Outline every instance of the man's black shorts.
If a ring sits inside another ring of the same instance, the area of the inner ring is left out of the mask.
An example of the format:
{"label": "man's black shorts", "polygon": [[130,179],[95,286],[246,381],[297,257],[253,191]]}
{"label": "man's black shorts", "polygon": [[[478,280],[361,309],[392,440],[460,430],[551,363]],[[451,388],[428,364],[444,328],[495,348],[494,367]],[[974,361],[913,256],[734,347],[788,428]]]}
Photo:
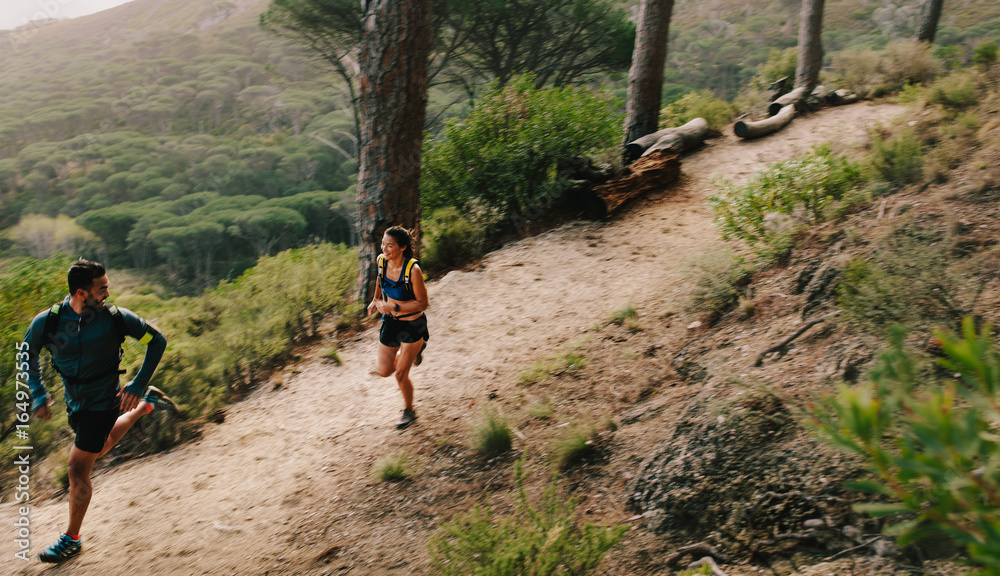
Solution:
{"label": "man's black shorts", "polygon": [[380,330],[379,341],[384,345],[390,347],[399,347],[401,343],[412,343],[416,342],[422,338],[425,341],[429,340],[426,315],[424,315],[414,320],[400,320],[388,317],[383,317],[383,322]]}
{"label": "man's black shorts", "polygon": [[108,437],[119,415],[119,410],[103,410],[99,411],[81,411],[70,413],[68,417],[69,423],[76,436],[74,444],[78,449],[92,453],[98,453],[102,451]]}

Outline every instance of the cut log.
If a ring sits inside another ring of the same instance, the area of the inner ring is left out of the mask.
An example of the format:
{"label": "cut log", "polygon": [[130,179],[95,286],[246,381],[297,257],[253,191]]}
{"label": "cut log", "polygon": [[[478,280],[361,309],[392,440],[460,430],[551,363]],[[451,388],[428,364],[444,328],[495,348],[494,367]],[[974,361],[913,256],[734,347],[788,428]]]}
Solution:
{"label": "cut log", "polygon": [[657,151],[647,156],[641,157],[626,169],[624,176],[595,187],[593,191],[602,209],[602,217],[607,217],[629,200],[652,191],[660,191],[679,180],[680,170],[680,162],[678,154],[665,151]]}
{"label": "cut log", "polygon": [[682,148],[676,152],[689,150],[701,145],[708,136],[709,129],[707,121],[702,118],[696,118],[681,126],[667,128],[639,138],[625,145],[625,156],[629,163],[642,156],[648,149],[656,144],[666,136],[674,134],[679,135],[682,139]]}
{"label": "cut log", "polygon": [[657,151],[665,151],[677,153],[683,152],[685,139],[680,135],[676,133],[671,133],[662,137],[642,154],[643,157]]}
{"label": "cut log", "polygon": [[791,122],[795,114],[795,105],[786,105],[775,115],[766,119],[754,122],[746,122],[742,121],[735,123],[734,128],[735,135],[741,138],[755,138],[773,133],[781,129]]}
{"label": "cut log", "polygon": [[857,95],[845,89],[838,89],[832,93],[830,100],[831,104],[841,105],[853,103],[859,100]]}
{"label": "cut log", "polygon": [[768,88],[769,94],[768,101],[772,102],[787,93],[787,83],[790,77],[786,76],[770,84]]}
{"label": "cut log", "polygon": [[786,106],[795,104],[809,94],[807,88],[803,86],[795,89],[777,99],[769,105],[768,111],[770,116],[775,116]]}

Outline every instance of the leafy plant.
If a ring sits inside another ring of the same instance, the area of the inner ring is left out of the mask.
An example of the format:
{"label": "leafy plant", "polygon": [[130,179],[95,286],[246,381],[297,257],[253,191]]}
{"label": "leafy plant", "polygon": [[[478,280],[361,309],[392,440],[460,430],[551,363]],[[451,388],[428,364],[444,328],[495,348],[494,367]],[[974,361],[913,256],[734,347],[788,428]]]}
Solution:
{"label": "leafy plant", "polygon": [[972,560],[988,574],[1000,574],[1000,451],[1000,439],[995,432],[1000,419],[1000,355],[990,337],[992,327],[987,325],[977,334],[972,319],[965,318],[960,335],[944,331],[933,332],[941,344],[940,366],[954,375],[955,380],[941,381],[920,370],[920,360],[904,349],[905,330],[898,326],[892,332],[890,348],[882,355],[869,383],[852,388],[842,387],[838,394],[813,411],[813,422],[822,437],[846,452],[857,454],[866,461],[875,478],[851,483],[851,488],[875,495],[877,500],[856,507],[875,516],[895,518],[898,522],[890,531],[901,534],[900,542],[905,544],[940,529],[966,547]]}
{"label": "leafy plant", "polygon": [[331,345],[320,351],[320,357],[330,361],[335,365],[339,366],[343,363],[339,355],[337,346]]}
{"label": "leafy plant", "polygon": [[727,179],[715,177],[712,182],[717,192],[708,199],[716,222],[725,238],[739,238],[758,250],[768,250],[768,244],[775,245],[788,240],[799,219],[812,224],[824,221],[837,200],[863,181],[859,165],[842,156],[834,156],[829,146],[817,146],[803,157],[775,164],[757,172],[743,184],[738,185]]}
{"label": "leafy plant", "polygon": [[940,323],[957,326],[964,316],[975,313],[980,296],[990,280],[1000,274],[994,265],[958,258],[954,251],[954,239],[928,226],[905,226],[896,230],[878,243],[874,252],[869,258],[855,258],[848,262],[838,289],[838,301],[847,318],[867,330],[878,332],[898,322],[914,327]]}
{"label": "leafy plant", "polygon": [[562,164],[574,156],[616,144],[620,134],[621,119],[608,98],[583,88],[536,89],[532,76],[520,76],[506,86],[489,90],[479,100],[474,111],[462,122],[453,120],[446,126],[443,139],[427,139],[422,169],[421,196],[424,208],[432,211],[449,206],[465,211],[476,198],[506,218],[534,219],[554,204],[568,187],[567,175],[562,170]]}
{"label": "leafy plant", "polygon": [[520,377],[520,382],[525,385],[537,384],[549,376],[560,375],[566,373],[572,374],[586,365],[586,357],[572,352],[566,352],[558,355],[552,359],[547,361],[537,361],[528,369],[523,372]]}
{"label": "leafy plant", "polygon": [[552,442],[552,461],[560,469],[564,469],[597,453],[597,439],[598,435],[596,427],[592,424],[586,424],[572,427],[562,435]]}
{"label": "leafy plant", "polygon": [[466,263],[482,256],[488,234],[495,226],[499,219],[498,210],[488,208],[480,201],[472,199],[464,212],[450,206],[434,210],[422,223],[422,242],[421,263],[422,269],[431,271],[449,268]]}
{"label": "leafy plant", "polygon": [[737,300],[741,293],[741,288],[747,284],[752,269],[743,258],[737,256],[727,247],[708,250],[688,261],[684,269],[684,274],[693,285],[689,308],[696,311],[709,312],[721,312],[730,308]]}
{"label": "leafy plant", "polygon": [[495,456],[509,451],[513,444],[513,433],[507,418],[499,412],[494,410],[484,410],[481,421],[474,430],[475,445],[478,452],[486,456]]}
{"label": "leafy plant", "polygon": [[610,322],[619,326],[624,324],[627,320],[637,318],[637,311],[632,304],[626,304],[613,312],[610,319]]}
{"label": "leafy plant", "polygon": [[872,140],[872,149],[867,159],[867,166],[875,178],[888,183],[895,188],[907,185],[919,179],[922,175],[923,157],[923,147],[913,130],[907,128],[887,138],[877,130],[873,131]]}
{"label": "leafy plant", "polygon": [[720,98],[709,90],[698,90],[687,94],[662,108],[660,112],[659,125],[663,127],[679,126],[699,117],[703,118],[708,122],[710,129],[719,130],[727,124],[734,116],[734,110],[733,105]]}
{"label": "leafy plant", "polygon": [[402,454],[390,454],[382,457],[377,460],[374,466],[374,476],[382,481],[391,482],[403,481],[409,477],[411,464],[409,458]]}
{"label": "leafy plant", "polygon": [[532,505],[525,490],[523,463],[519,461],[515,464],[516,506],[513,515],[498,519],[488,501],[445,522],[431,538],[428,544],[436,574],[443,576],[464,576],[471,574],[482,576],[583,576],[594,572],[607,552],[621,540],[629,528],[624,525],[602,527],[588,523],[579,524],[575,516],[577,498],[567,498],[561,495],[555,478],[544,491],[538,504]]}

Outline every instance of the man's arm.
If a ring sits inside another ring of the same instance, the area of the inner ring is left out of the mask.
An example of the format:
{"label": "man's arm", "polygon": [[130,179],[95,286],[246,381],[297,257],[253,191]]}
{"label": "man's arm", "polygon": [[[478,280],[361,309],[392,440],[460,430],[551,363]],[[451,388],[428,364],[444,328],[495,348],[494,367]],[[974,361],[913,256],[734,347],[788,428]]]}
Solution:
{"label": "man's arm", "polygon": [[[130,311],[119,307],[125,321],[126,333],[140,342],[146,344],[147,348],[143,363],[139,371],[133,379],[124,389],[123,410],[131,410],[145,391],[166,348],[167,340],[157,329]],[[130,403],[129,395],[134,396],[136,401]]]}
{"label": "man's arm", "polygon": [[47,413],[47,406],[51,403],[41,375],[39,354],[42,350],[44,325],[47,314],[47,311],[38,315],[33,319],[26,332],[23,341],[28,347],[23,351],[27,353],[28,375],[28,384],[32,399],[32,412],[36,413],[41,408],[45,408]]}

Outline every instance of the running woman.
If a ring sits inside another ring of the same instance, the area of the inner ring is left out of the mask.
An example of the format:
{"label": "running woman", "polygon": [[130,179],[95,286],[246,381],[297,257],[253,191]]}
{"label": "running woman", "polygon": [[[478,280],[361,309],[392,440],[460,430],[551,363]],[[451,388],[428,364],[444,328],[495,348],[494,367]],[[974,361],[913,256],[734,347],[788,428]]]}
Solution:
{"label": "running woman", "polygon": [[423,312],[429,305],[428,297],[420,268],[413,256],[411,235],[405,228],[394,226],[385,231],[381,244],[382,253],[379,257],[379,274],[373,301],[368,306],[368,315],[378,311],[382,316],[377,362],[377,373],[382,377],[395,376],[404,400],[404,409],[396,427],[403,430],[417,418],[413,404],[414,388],[409,376],[411,365],[421,363],[421,355],[429,336],[426,317]]}

